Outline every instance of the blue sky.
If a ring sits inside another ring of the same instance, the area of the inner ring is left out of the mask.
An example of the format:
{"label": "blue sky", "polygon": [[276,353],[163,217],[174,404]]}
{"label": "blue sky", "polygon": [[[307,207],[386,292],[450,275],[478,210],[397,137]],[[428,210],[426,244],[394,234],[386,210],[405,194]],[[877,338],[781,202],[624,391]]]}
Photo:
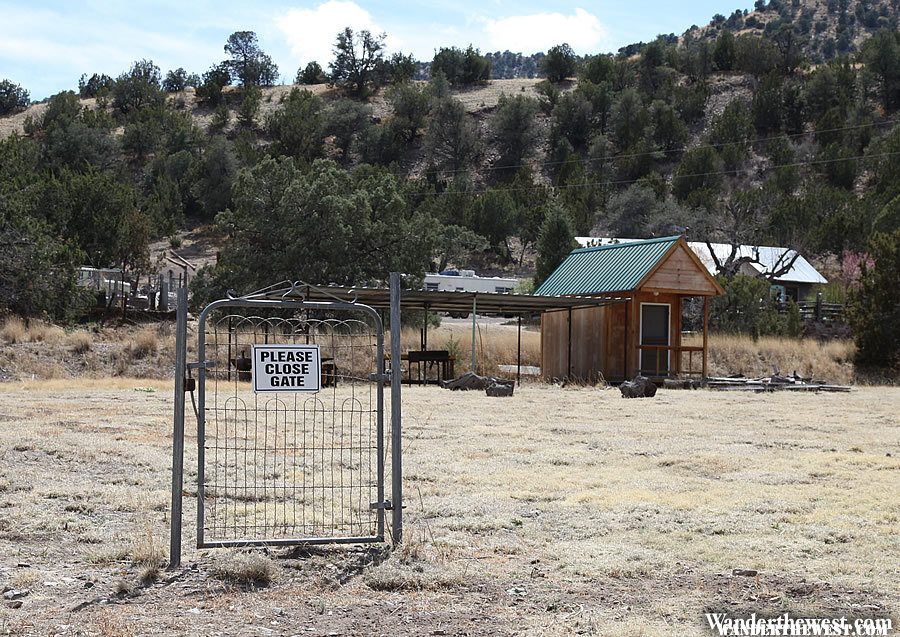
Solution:
{"label": "blue sky", "polygon": [[81,2],[45,0],[29,2],[0,0],[5,35],[0,41],[0,79],[10,79],[30,90],[32,99],[41,99],[62,90],[75,88],[82,73],[102,72],[115,77],[137,59],[150,58],[164,71],[181,66],[199,74],[225,57],[223,46],[229,34],[238,30],[256,31],[262,49],[273,57],[285,82],[291,81],[298,67],[314,59],[327,68],[335,36],[344,26],[386,33],[389,50],[413,53],[418,59],[430,59],[437,47],[474,45],[483,51],[508,50],[529,54],[566,41],[580,54],[614,51],[631,42],[651,39],[660,33],[680,33],[693,24],[704,24],[716,13],[728,14],[738,7],[719,0],[696,0],[684,3],[649,0],[587,2],[516,0],[397,1],[337,0],[307,2],[180,0],[86,0]]}

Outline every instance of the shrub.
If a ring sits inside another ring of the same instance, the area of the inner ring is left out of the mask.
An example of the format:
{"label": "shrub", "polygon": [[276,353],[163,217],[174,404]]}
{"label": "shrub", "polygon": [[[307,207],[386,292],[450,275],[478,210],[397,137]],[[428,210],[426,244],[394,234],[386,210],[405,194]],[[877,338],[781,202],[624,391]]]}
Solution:
{"label": "shrub", "polygon": [[159,348],[157,331],[151,327],[145,327],[140,330],[126,346],[126,351],[132,359],[141,359],[157,352]]}
{"label": "shrub", "polygon": [[274,578],[275,570],[273,563],[266,557],[256,553],[232,553],[216,561],[213,567],[214,575],[218,578],[231,583],[240,585],[261,587],[269,585]]}
{"label": "shrub", "polygon": [[6,344],[17,344],[27,342],[27,329],[24,320],[18,317],[10,317],[5,320],[0,330],[0,337]]}
{"label": "shrub", "polygon": [[19,85],[8,80],[4,80],[0,82],[0,115],[6,115],[15,113],[25,109],[29,103],[29,92]]}
{"label": "shrub", "polygon": [[865,367],[895,368],[900,366],[900,307],[896,295],[896,283],[900,274],[900,228],[891,234],[876,234],[869,244],[869,255],[873,263],[871,267],[862,261],[859,288],[852,293],[848,310],[848,319],[853,328],[857,347],[856,363]]}
{"label": "shrub", "polygon": [[295,84],[308,85],[324,84],[327,80],[326,74],[317,61],[311,61],[303,68],[298,70],[295,79]]}
{"label": "shrub", "polygon": [[748,335],[755,339],[762,335],[781,334],[784,330],[784,322],[777,310],[771,295],[771,285],[766,279],[740,274],[733,277],[719,277],[720,282],[725,290],[726,294],[713,300],[710,318],[710,327],[715,331]]}
{"label": "shrub", "polygon": [[540,63],[540,68],[550,82],[557,83],[561,82],[574,75],[576,70],[577,61],[577,57],[569,44],[566,43],[550,48],[545,56]]}
{"label": "shrub", "polygon": [[68,345],[72,348],[73,352],[82,354],[91,350],[93,346],[93,338],[90,333],[83,331],[76,331],[68,335],[66,340]]}
{"label": "shrub", "polygon": [[490,78],[491,66],[491,61],[470,45],[465,51],[455,47],[441,48],[434,56],[431,67],[432,76],[441,72],[453,86],[466,86],[485,82]]}

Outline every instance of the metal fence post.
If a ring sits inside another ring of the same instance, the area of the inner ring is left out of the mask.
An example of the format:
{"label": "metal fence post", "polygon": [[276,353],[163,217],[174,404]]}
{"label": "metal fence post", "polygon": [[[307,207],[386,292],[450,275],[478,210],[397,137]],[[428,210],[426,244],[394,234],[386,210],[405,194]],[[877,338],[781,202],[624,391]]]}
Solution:
{"label": "metal fence post", "polygon": [[176,321],[176,349],[173,439],[172,478],[170,533],[170,569],[178,568],[181,562],[183,473],[184,451],[185,389],[187,325],[187,288],[181,286],[176,293],[177,316]]}
{"label": "metal fence post", "polygon": [[403,505],[402,486],[401,412],[401,402],[400,343],[401,321],[400,300],[400,274],[393,271],[390,275],[390,319],[391,341],[391,455],[392,477],[392,528],[394,545],[399,544],[402,540],[402,509]]}

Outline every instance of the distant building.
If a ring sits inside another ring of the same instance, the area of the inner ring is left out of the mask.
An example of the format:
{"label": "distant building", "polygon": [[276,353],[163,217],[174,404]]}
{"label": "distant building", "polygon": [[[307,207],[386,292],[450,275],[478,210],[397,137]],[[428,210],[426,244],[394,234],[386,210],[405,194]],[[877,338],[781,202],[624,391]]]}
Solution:
{"label": "distant building", "polygon": [[123,294],[127,296],[131,293],[131,285],[128,281],[124,280],[122,270],[118,268],[96,268],[88,266],[81,266],[78,271],[77,284],[80,286],[91,289],[107,298],[119,296]]}
{"label": "distant building", "polygon": [[[814,299],[817,286],[827,284],[827,279],[818,272],[805,258],[789,248],[768,246],[739,245],[734,258],[746,258],[750,260],[741,264],[740,272],[749,275],[764,276],[771,279],[772,285],[783,299],[792,299],[797,301]],[[717,267],[706,242],[692,241],[686,243],[713,276],[717,274]],[[583,247],[606,245],[636,241],[636,239],[591,237],[576,237],[576,241]],[[730,255],[732,250],[731,244],[719,243],[711,243],[717,261],[724,263]],[[769,276],[789,265],[787,271],[777,276]]]}
{"label": "distant building", "polygon": [[446,270],[439,273],[425,275],[423,289],[430,291],[441,291],[450,292],[454,291],[465,292],[478,292],[508,294],[513,292],[519,282],[517,278],[483,277],[476,276],[474,270]]}

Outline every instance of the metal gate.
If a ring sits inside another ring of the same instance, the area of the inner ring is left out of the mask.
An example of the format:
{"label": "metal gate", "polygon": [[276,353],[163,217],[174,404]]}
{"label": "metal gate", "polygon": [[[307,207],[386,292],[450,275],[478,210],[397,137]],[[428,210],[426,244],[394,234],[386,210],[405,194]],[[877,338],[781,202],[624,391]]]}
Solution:
{"label": "metal gate", "polygon": [[[197,363],[182,363],[189,377],[196,369],[197,453],[197,546],[201,548],[234,546],[382,542],[385,538],[385,510],[393,508],[385,495],[385,381],[391,377],[385,373],[384,328],[377,311],[352,299],[310,303],[299,296],[297,283],[287,288],[213,302],[202,310],[198,320]],[[321,370],[315,373],[316,387],[310,391],[276,390],[256,393],[253,384],[253,346],[313,346],[317,351]],[[180,562],[181,467],[178,424],[178,374],[176,370],[176,424],[173,475],[172,565]],[[399,489],[399,447],[392,450],[393,490]]]}

